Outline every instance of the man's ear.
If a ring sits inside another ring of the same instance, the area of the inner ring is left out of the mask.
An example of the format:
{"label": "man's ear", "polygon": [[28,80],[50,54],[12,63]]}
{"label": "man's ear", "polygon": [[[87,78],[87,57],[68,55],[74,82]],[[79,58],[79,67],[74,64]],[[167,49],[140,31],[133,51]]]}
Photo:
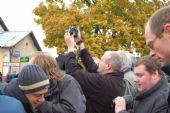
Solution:
{"label": "man's ear", "polygon": [[168,23],[164,25],[164,31],[170,35],[170,23]]}
{"label": "man's ear", "polygon": [[156,71],[152,73],[152,78],[153,80],[157,80],[158,77],[159,79],[159,74],[157,70]]}
{"label": "man's ear", "polygon": [[107,69],[109,70],[113,68],[111,64],[107,64]]}

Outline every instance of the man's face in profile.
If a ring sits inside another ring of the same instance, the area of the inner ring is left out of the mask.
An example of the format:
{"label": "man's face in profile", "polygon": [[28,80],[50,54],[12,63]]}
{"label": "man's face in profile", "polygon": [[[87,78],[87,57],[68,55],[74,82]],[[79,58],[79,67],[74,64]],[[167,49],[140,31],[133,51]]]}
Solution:
{"label": "man's face in profile", "polygon": [[153,33],[152,32],[150,28],[149,23],[147,23],[145,30],[145,37],[146,43],[150,49],[150,55],[159,61],[163,64],[168,61],[170,60],[170,35],[168,33],[164,32],[158,37],[159,36],[157,36]]}
{"label": "man's face in profile", "polygon": [[141,93],[142,92],[149,90],[152,86],[153,87],[155,83],[154,80],[154,79],[155,78],[151,77],[155,75],[152,75],[156,73],[150,74],[147,70],[146,72],[145,65],[141,64],[141,65],[135,67],[134,69],[134,73],[135,77],[134,75],[134,82],[138,85],[138,89]]}
{"label": "man's face in profile", "polygon": [[44,88],[46,89],[43,89],[39,91],[32,93],[26,94],[26,96],[31,104],[34,109],[39,103],[41,103],[45,101],[44,95],[48,90],[48,88]]}

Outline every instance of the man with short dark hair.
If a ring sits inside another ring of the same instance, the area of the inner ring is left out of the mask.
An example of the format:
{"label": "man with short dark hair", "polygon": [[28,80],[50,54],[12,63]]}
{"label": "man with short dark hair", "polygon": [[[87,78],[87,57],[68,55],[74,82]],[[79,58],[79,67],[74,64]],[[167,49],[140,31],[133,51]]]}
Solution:
{"label": "man with short dark hair", "polygon": [[[166,74],[170,76],[170,6],[166,6],[156,11],[150,18],[147,23],[145,30],[145,34],[146,44],[149,46],[150,50],[150,55],[155,58],[161,62],[163,66],[162,69]],[[170,105],[170,92],[169,94],[169,98],[168,101]],[[168,76],[168,78],[170,82],[170,78]],[[170,107],[169,108],[170,110]]]}
{"label": "man with short dark hair", "polygon": [[[134,75],[135,73],[134,82],[138,85],[138,89],[139,93],[136,94],[134,100],[134,104],[133,108],[132,113],[167,113],[168,107],[168,101],[167,103],[169,85],[161,69],[161,65],[158,61],[153,58],[149,56],[146,56],[137,61],[137,62],[134,69]],[[114,100],[115,102],[115,109],[116,113],[128,113],[126,110],[126,103],[123,97],[118,97]]]}
{"label": "man with short dark hair", "polygon": [[145,35],[146,43],[149,47],[150,49],[150,55],[158,60],[163,64],[164,64],[168,61],[170,61],[170,6],[166,7],[164,7],[160,9],[153,14],[148,21],[146,25],[145,31]]}

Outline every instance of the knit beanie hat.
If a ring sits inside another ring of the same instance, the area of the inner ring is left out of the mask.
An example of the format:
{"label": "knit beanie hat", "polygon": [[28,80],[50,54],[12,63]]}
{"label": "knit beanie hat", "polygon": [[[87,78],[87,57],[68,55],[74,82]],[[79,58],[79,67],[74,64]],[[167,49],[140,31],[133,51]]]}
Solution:
{"label": "knit beanie hat", "polygon": [[27,94],[39,91],[45,88],[48,88],[49,84],[49,81],[45,73],[38,65],[34,64],[30,64],[30,65],[25,66],[18,75],[18,82],[19,88],[23,91],[24,91],[25,94]]}

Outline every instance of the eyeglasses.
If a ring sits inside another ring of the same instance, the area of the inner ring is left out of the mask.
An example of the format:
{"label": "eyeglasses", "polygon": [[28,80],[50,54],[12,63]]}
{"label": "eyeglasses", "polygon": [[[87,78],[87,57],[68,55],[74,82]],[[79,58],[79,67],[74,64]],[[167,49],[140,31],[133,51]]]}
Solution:
{"label": "eyeglasses", "polygon": [[154,50],[154,46],[157,39],[160,39],[164,36],[162,35],[164,31],[164,27],[162,27],[162,29],[159,34],[156,35],[153,40],[148,43],[149,48],[153,50]]}
{"label": "eyeglasses", "polygon": [[148,43],[148,47],[153,50],[154,49],[154,45],[156,41],[158,38],[159,37],[155,37],[153,40]]}
{"label": "eyeglasses", "polygon": [[162,39],[163,35],[162,36],[163,30],[162,32],[159,36],[155,36],[153,40],[148,43],[148,47],[153,50],[154,50],[154,46],[157,39]]}

